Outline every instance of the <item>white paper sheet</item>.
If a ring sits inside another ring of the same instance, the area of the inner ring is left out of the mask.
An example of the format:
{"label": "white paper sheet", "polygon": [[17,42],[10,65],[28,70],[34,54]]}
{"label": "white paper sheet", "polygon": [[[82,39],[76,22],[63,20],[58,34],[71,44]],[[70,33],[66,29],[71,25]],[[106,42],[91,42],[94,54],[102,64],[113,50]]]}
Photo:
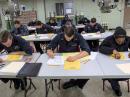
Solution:
{"label": "white paper sheet", "polygon": [[62,57],[63,56],[56,56],[53,58],[49,58],[49,60],[47,62],[48,65],[53,66],[57,66],[64,65],[64,61]]}
{"label": "white paper sheet", "polygon": [[117,64],[116,66],[123,72],[127,74],[130,74],[130,63],[126,63],[124,64]]}
{"label": "white paper sheet", "polygon": [[24,65],[26,63],[24,62],[11,62],[11,63],[0,69],[0,72],[11,75],[16,75]]}
{"label": "white paper sheet", "polygon": [[97,55],[97,52],[92,52],[94,53],[90,55],[90,60],[95,60]]}

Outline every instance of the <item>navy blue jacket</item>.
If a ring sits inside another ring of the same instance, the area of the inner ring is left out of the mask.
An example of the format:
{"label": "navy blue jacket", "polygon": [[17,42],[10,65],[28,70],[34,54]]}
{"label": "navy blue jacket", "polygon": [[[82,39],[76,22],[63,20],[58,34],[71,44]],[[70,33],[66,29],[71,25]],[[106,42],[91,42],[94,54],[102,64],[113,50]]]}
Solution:
{"label": "navy blue jacket", "polygon": [[8,53],[14,52],[17,51],[24,51],[26,53],[31,55],[33,53],[33,49],[27,41],[18,36],[14,36],[13,34],[13,38],[11,47],[8,47],[4,46],[1,42],[0,45],[0,52],[4,50],[5,51]]}
{"label": "navy blue jacket", "polygon": [[43,24],[42,28],[37,28],[36,30],[37,34],[44,34],[51,33],[55,33],[55,31],[51,26],[44,24]]}
{"label": "navy blue jacket", "polygon": [[58,48],[58,52],[62,53],[63,52],[76,52],[80,51],[80,49],[83,51],[85,51],[89,53],[90,53],[90,50],[88,45],[84,39],[79,33],[75,33],[75,34],[74,38],[70,41],[69,42],[67,41],[66,40],[64,36],[64,33],[61,33],[59,34],[52,40],[50,44],[49,44],[47,49],[50,49],[55,50],[53,49]]}
{"label": "navy blue jacket", "polygon": [[99,52],[101,52],[101,53],[109,55],[113,53],[113,50],[116,50],[120,52],[128,51],[128,50],[130,47],[130,37],[126,37],[125,41],[122,45],[118,45],[115,40],[114,36],[113,35],[108,37],[101,43],[101,44],[99,48]]}
{"label": "navy blue jacket", "polygon": [[11,32],[11,33],[15,35],[24,36],[29,34],[29,32],[27,28],[27,26],[23,25],[22,24],[19,28],[15,28],[15,26]]}
{"label": "navy blue jacket", "polygon": [[91,33],[95,33],[99,31],[102,33],[104,32],[102,26],[99,24],[97,23],[93,26],[92,26],[89,24],[86,25],[84,30],[86,31],[84,32]]}

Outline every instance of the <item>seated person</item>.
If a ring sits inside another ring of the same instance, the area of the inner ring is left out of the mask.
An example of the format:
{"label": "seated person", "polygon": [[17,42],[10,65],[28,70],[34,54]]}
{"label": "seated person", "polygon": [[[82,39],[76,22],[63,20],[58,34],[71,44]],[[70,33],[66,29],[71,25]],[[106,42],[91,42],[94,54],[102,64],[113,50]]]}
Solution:
{"label": "seated person", "polygon": [[34,21],[30,21],[28,24],[28,26],[35,26],[36,24],[36,20],[32,20]]}
{"label": "seated person", "polygon": [[[36,21],[36,33],[39,34],[44,34],[55,33],[55,29],[54,29],[50,26],[46,24],[44,24],[40,21]],[[34,42],[36,49],[36,50],[42,54],[43,53],[43,49],[42,51],[40,44],[48,44],[48,42]]]}
{"label": "seated person", "polygon": [[86,25],[90,23],[90,19],[89,21],[86,17],[84,17],[78,21],[78,24],[81,24]]}
{"label": "seated person", "polygon": [[[13,35],[11,35],[11,33],[7,31],[2,31],[0,34],[0,54],[4,54],[2,53],[6,54],[10,53],[17,54],[23,54],[25,52],[27,54],[32,55],[33,51],[33,49],[28,42],[21,38],[21,37]],[[1,79],[2,81],[6,83],[10,80],[11,80],[15,83],[14,84],[15,89],[19,89],[20,86],[23,91],[25,88],[23,84],[23,81],[19,79],[15,78],[16,79],[6,78],[8,79],[4,78],[6,79]],[[0,58],[0,62],[3,62],[2,58],[1,60]],[[25,82],[27,86],[26,78],[25,81]]]}
{"label": "seated person", "polygon": [[[86,33],[103,33],[104,32],[102,26],[100,24],[96,23],[96,18],[92,18],[90,24],[88,24],[86,25],[84,30],[85,30]],[[88,44],[91,50],[93,51],[97,51],[99,46],[99,40],[88,40]]]}
{"label": "seated person", "polygon": [[57,26],[57,24],[55,18],[50,18],[48,23],[46,24],[52,26]]}
{"label": "seated person", "polygon": [[70,17],[66,14],[61,22],[61,26],[64,26],[66,21],[71,19],[69,18]]}
{"label": "seated person", "polygon": [[[86,17],[84,17],[78,21],[78,24],[87,25],[90,23],[90,19],[89,21]],[[84,28],[79,28],[78,31],[80,34],[83,30],[84,32]]]}
{"label": "seated person", "polygon": [[20,36],[24,36],[29,34],[29,30],[28,32],[27,26],[21,24],[20,21],[16,21],[18,20],[14,21],[14,27],[11,32],[12,34]]}
{"label": "seated person", "polygon": [[36,30],[37,34],[42,34],[55,33],[55,30],[50,26],[45,24],[40,21],[36,21]]}
{"label": "seated person", "polygon": [[[115,31],[114,35],[107,37],[101,44],[99,48],[99,52],[103,53],[104,54],[109,55],[114,54],[114,55],[116,59],[120,59],[121,56],[119,52],[123,52],[128,51],[128,50],[130,47],[130,37],[126,36],[126,32],[123,28],[119,27],[117,27]],[[118,81],[125,80],[127,79],[120,78],[118,79],[108,79],[108,80],[110,83],[112,87],[112,88],[117,96],[122,96],[122,94],[119,83]]]}
{"label": "seated person", "polygon": [[[67,61],[72,62],[84,57],[89,55],[90,54],[90,50],[88,45],[82,36],[76,32],[75,31],[75,30],[72,25],[73,24],[68,24],[66,23],[64,28],[64,32],[61,33],[56,36],[51,42],[48,46],[47,51],[47,53],[50,58],[54,58],[55,54],[54,55],[54,50],[57,48],[58,53],[73,52],[78,52],[80,53],[74,56],[71,56],[67,58]],[[79,79],[75,80],[73,79],[68,82],[64,83],[63,88],[65,89],[75,86],[77,86],[82,89],[88,80],[89,79]]]}
{"label": "seated person", "polygon": [[[32,20],[34,21],[30,21],[28,24],[29,27],[34,27],[35,29],[36,24],[36,20]],[[35,30],[29,30],[29,34],[34,34],[35,32]]]}
{"label": "seated person", "polygon": [[61,27],[57,32],[58,34],[64,32],[64,28],[66,24],[68,25],[72,25],[76,32],[77,32],[77,30],[75,26],[72,22],[72,20],[68,19],[70,20],[66,20],[65,23],[65,25],[61,26]]}

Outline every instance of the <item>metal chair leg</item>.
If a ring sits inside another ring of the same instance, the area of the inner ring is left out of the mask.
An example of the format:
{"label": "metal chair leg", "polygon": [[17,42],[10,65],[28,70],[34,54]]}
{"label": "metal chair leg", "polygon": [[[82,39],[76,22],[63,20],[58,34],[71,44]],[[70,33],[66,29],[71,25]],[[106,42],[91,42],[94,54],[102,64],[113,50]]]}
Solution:
{"label": "metal chair leg", "polygon": [[60,89],[60,79],[59,81],[59,91]]}
{"label": "metal chair leg", "polygon": [[127,81],[128,92],[130,92],[129,85],[129,78]]}
{"label": "metal chair leg", "polygon": [[105,89],[105,80],[103,80],[103,92]]}

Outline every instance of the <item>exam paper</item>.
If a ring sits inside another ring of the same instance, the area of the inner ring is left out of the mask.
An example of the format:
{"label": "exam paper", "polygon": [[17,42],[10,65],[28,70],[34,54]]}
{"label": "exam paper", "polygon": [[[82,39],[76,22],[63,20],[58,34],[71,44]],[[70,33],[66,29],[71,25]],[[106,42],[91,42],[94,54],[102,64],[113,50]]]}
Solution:
{"label": "exam paper", "polygon": [[64,61],[62,57],[63,56],[56,56],[53,58],[49,58],[49,60],[47,62],[48,65],[53,66],[57,66],[64,65]]}
{"label": "exam paper", "polygon": [[116,66],[123,72],[127,74],[130,74],[130,63],[126,63],[124,64],[117,64]]}
{"label": "exam paper", "polygon": [[2,68],[1,67],[0,72],[11,75],[14,75],[18,73],[23,66],[24,66],[25,62],[12,62],[10,63]]}

